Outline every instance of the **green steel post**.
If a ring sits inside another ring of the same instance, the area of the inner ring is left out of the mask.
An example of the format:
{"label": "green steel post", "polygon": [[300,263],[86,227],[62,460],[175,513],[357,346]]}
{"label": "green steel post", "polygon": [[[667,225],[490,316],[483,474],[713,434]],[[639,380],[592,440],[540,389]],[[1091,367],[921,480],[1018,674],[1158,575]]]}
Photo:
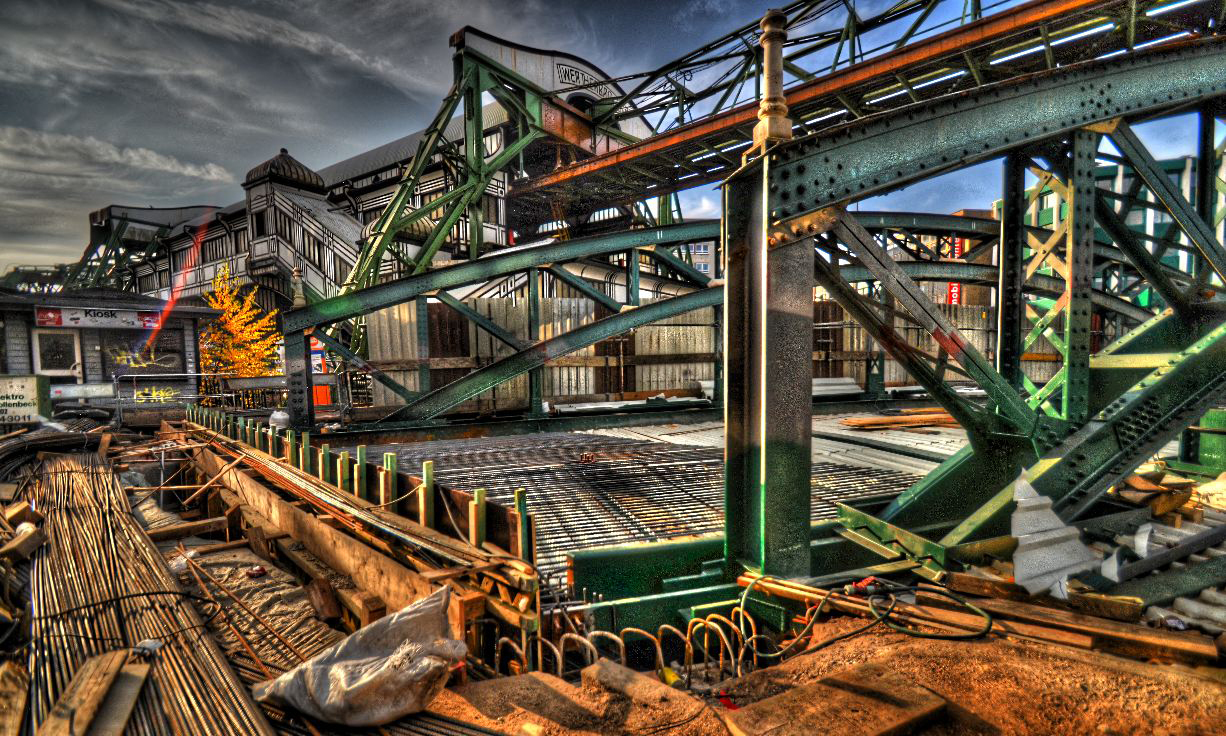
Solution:
{"label": "green steel post", "polygon": [[484,545],[486,538],[486,511],[485,507],[486,495],[486,489],[478,488],[473,491],[473,498],[469,506],[469,542],[474,546],[480,548]]}
{"label": "green steel post", "polygon": [[517,534],[520,558],[532,563],[534,557],[531,539],[531,526],[526,497],[526,489],[521,487],[514,490],[514,507],[518,517],[518,525]]}
{"label": "green steel post", "polygon": [[290,465],[296,468],[300,467],[300,458],[298,448],[296,433],[292,430],[285,431],[285,458]]}
{"label": "green steel post", "polygon": [[422,483],[417,501],[418,513],[418,520],[424,526],[433,528],[435,523],[435,514],[434,493],[435,489],[434,464],[432,460],[423,461],[422,470]]}
{"label": "green steel post", "polygon": [[996,365],[997,370],[1016,389],[1022,389],[1022,339],[1023,335],[1025,274],[1023,258],[1026,241],[1025,222],[1027,200],[1025,187],[1026,157],[1017,153],[1009,153],[1004,162],[998,255]]}
{"label": "green steel post", "polygon": [[337,487],[344,491],[352,492],[353,488],[352,481],[352,467],[350,461],[350,453],[347,451],[342,451],[337,458],[336,463],[336,483]]}
{"label": "green steel post", "polygon": [[784,577],[806,576],[810,570],[809,530],[811,447],[812,303],[814,251],[811,237],[767,247],[767,215],[762,205],[771,162],[766,157],[724,185],[724,237],[728,266],[725,289],[725,444],[725,560],[733,573],[743,568]]}
{"label": "green steel post", "polygon": [[354,493],[360,498],[364,500],[369,500],[368,493],[368,476],[367,455],[367,447],[364,443],[356,447]]}
{"label": "green steel post", "polygon": [[310,431],[302,431],[301,438],[299,469],[303,472],[309,474],[313,474],[312,468],[313,464],[313,449],[310,442]]}
{"label": "green steel post", "polygon": [[640,302],[640,263],[638,249],[631,249],[625,253],[626,265],[626,282],[627,286],[626,295],[626,304],[633,306],[639,306]]}
{"label": "green steel post", "polygon": [[[540,330],[541,325],[540,312],[540,271],[536,268],[531,268],[527,270],[528,292],[528,340],[531,345],[540,341],[541,337]],[[529,391],[530,397],[529,414],[534,417],[543,415],[543,366],[539,366],[529,371]]]}
{"label": "green steel post", "polygon": [[430,391],[431,384],[429,360],[430,356],[430,337],[428,301],[424,295],[415,299],[417,352],[418,358],[421,362],[418,369],[418,391],[424,394]]}
{"label": "green steel post", "polygon": [[[478,68],[475,74],[476,80],[464,90],[463,101],[464,133],[464,155],[470,178],[475,177],[482,190],[470,200],[466,208],[468,219],[468,256],[471,261],[480,257],[483,241],[482,201],[485,195],[485,184],[488,177],[486,170],[484,138],[483,93],[487,74],[484,69]],[[455,78],[462,78],[464,61],[462,57],[456,61]]]}
{"label": "green steel post", "polygon": [[[378,503],[385,504],[398,498],[400,494],[400,489],[399,474],[397,470],[398,458],[395,452],[385,452],[383,456],[383,468],[385,469],[389,484],[388,495],[386,499],[380,498]],[[386,507],[389,510],[398,513],[402,502],[398,502]]]}
{"label": "green steel post", "polygon": [[1095,199],[1097,192],[1095,165],[1099,138],[1097,134],[1084,129],[1073,132],[1071,150],[1071,175],[1068,184],[1070,199],[1067,215],[1070,219],[1066,244],[1066,284],[1068,303],[1065,324],[1065,378],[1063,394],[1063,415],[1065,420],[1079,426],[1089,419],[1092,295],[1094,272],[1095,217]]}
{"label": "green steel post", "polygon": [[[1214,204],[1218,196],[1216,184],[1217,179],[1216,140],[1216,125],[1217,117],[1214,105],[1203,105],[1199,112],[1198,143],[1197,148],[1195,192],[1197,214],[1208,223],[1214,224]],[[1204,263],[1199,253],[1193,253],[1192,272],[1194,276],[1202,276],[1204,269]]]}
{"label": "green steel post", "polygon": [[287,328],[284,335],[285,367],[288,400],[287,405],[291,427],[302,430],[310,429],[315,423],[313,389],[311,371],[311,357],[309,353],[309,344],[305,332]]}
{"label": "green steel post", "polygon": [[318,454],[318,478],[326,483],[332,483],[333,459],[329,444],[324,442],[319,449]]}

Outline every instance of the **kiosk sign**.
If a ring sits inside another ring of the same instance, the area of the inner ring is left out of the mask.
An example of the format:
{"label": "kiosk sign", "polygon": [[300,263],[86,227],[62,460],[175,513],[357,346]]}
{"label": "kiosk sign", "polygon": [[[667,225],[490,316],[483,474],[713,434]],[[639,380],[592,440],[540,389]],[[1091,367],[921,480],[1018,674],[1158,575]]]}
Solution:
{"label": "kiosk sign", "polygon": [[36,312],[36,327],[112,327],[146,329],[151,329],[157,326],[159,313],[132,310],[53,307],[37,307]]}

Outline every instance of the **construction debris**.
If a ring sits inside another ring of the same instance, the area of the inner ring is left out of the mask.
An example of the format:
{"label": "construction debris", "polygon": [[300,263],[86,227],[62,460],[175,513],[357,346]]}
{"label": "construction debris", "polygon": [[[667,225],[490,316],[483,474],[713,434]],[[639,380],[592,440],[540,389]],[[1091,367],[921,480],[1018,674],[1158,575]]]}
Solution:
{"label": "construction debris", "polygon": [[450,589],[442,588],[435,593],[362,629],[270,682],[257,686],[254,693],[256,700],[289,707],[322,721],[350,726],[369,726],[382,725],[426,708],[442,689],[452,668],[465,657],[466,648],[463,642],[449,638],[447,614]]}
{"label": "construction debris", "polygon": [[40,473],[27,489],[27,499],[44,517],[49,544],[36,552],[31,570],[30,727],[45,722],[76,674],[91,657],[122,647],[133,648],[147,639],[161,642],[145,695],[139,699],[126,733],[193,732],[203,717],[208,719],[211,734],[272,734],[266,720],[225,661],[224,656],[203,629],[204,624],[151,542],[129,513],[128,500],[113,473],[93,454],[45,457]]}
{"label": "construction debris", "polygon": [[1016,582],[1032,593],[1047,592],[1060,599],[1067,598],[1067,581],[1070,576],[1098,567],[1101,557],[1081,543],[1079,530],[1067,525],[1053,512],[1051,499],[1038,494],[1024,477],[1020,477],[1014,482],[1013,493],[1016,509],[1011,518],[1011,535],[1017,538],[1017,546],[1013,553],[1014,575]]}

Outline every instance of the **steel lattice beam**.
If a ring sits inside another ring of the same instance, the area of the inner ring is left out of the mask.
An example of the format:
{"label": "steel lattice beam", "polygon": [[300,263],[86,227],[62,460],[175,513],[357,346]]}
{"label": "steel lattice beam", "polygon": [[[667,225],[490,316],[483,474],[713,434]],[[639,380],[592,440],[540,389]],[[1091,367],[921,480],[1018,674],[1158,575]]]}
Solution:
{"label": "steel lattice beam", "polygon": [[1140,113],[1156,113],[1182,105],[1194,104],[1226,93],[1226,39],[1214,37],[1147,52],[1078,64],[891,114],[865,119],[812,139],[802,139],[777,147],[772,153],[776,173],[768,199],[770,220],[781,223],[837,203],[864,198],[951,170],[974,164],[1082,127]]}

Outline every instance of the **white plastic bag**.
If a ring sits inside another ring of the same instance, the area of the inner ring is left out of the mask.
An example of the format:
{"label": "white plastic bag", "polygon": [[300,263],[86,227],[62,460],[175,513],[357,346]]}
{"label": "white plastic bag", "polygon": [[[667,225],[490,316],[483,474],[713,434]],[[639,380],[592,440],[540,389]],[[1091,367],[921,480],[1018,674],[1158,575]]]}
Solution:
{"label": "white plastic bag", "polygon": [[463,642],[450,638],[447,616],[450,589],[443,587],[439,591],[365,627],[274,680],[258,684],[254,689],[255,700],[293,709],[320,720],[351,726],[381,725],[425,708],[444,688],[450,668],[465,656],[467,649]]}

